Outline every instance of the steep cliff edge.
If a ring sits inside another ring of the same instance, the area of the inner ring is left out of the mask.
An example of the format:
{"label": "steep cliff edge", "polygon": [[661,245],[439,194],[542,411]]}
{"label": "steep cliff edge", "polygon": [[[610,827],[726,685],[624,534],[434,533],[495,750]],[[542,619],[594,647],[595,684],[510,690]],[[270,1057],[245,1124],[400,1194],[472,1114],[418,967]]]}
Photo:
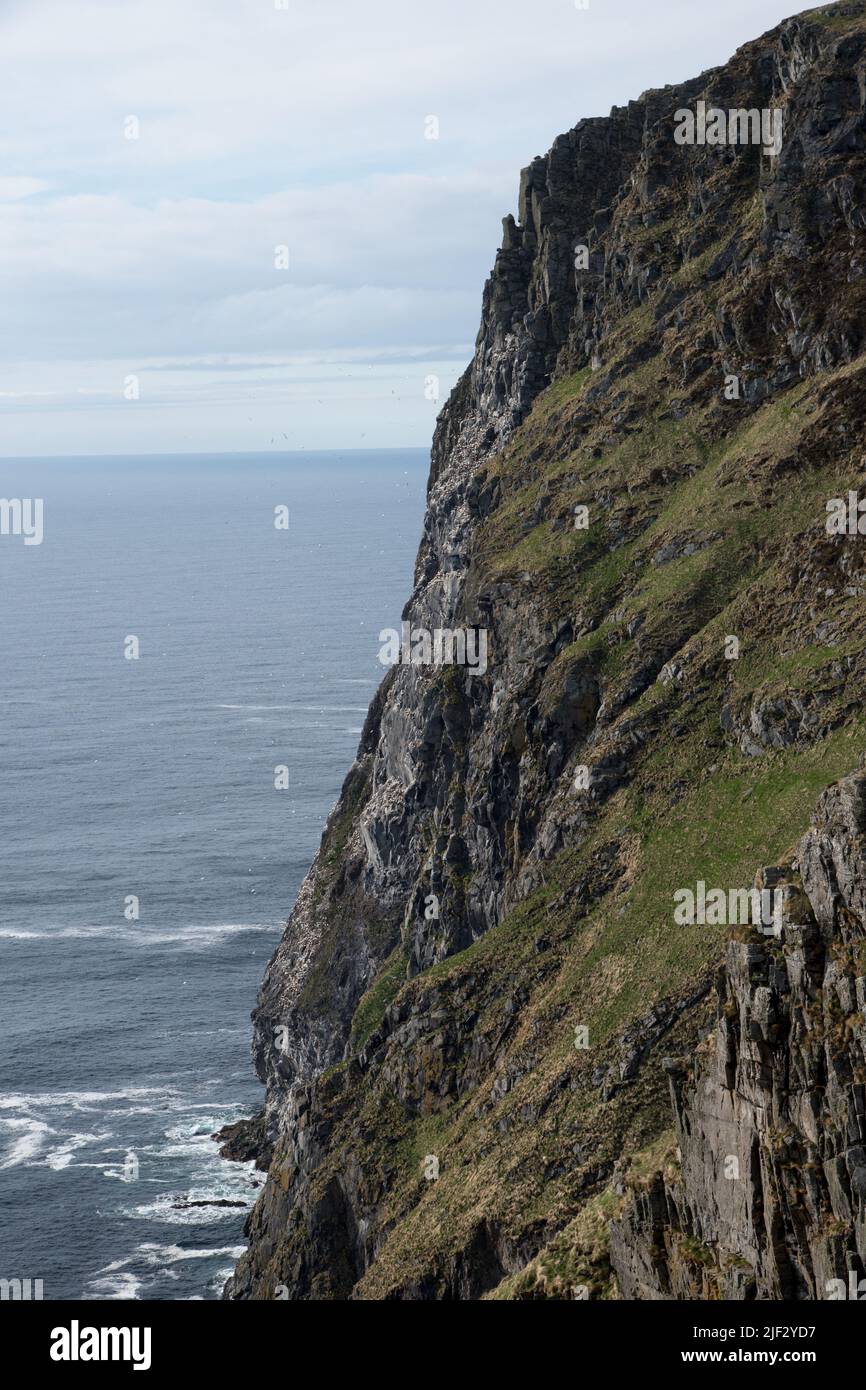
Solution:
{"label": "steep cliff edge", "polygon": [[[701,880],[727,891],[752,881],[756,863],[778,861],[802,832],[822,786],[855,766],[863,743],[864,537],[826,531],[827,502],[865,484],[861,455],[866,405],[866,5],[859,0],[791,19],[714,71],[579,124],[522,174],[518,222],[506,217],[473,358],[441,415],[434,438],[425,528],[405,618],[414,629],[482,628],[488,633],[488,667],[395,665],[372,702],[354,764],[259,994],[253,1052],[267,1101],[256,1145],[270,1175],[249,1222],[250,1247],[225,1291],[230,1298],[431,1298],[608,1296],[614,1292],[607,1232],[630,1184],[651,1184],[615,1225],[614,1260],[626,1296],[707,1296],[661,1260],[675,1230],[728,1247],[677,1184],[662,1052],[689,1054],[709,1024],[712,976],[725,955],[724,930],[674,923],[673,894]],[[677,144],[676,112],[707,105],[782,112],[782,146]]]}

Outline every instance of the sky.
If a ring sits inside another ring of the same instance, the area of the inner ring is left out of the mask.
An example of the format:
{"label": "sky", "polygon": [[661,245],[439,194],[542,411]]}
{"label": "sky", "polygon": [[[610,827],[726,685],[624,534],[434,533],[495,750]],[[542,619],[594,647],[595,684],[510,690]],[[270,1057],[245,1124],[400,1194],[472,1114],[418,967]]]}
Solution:
{"label": "sky", "polygon": [[795,0],[728,0],[716,6],[689,0],[212,0],[0,0],[0,49],[5,57],[0,112],[0,456],[89,455],[428,446],[437,413],[473,352],[484,282],[501,240],[501,217],[516,210],[519,170],[583,116],[602,115],[645,90],[696,76],[800,8]]}

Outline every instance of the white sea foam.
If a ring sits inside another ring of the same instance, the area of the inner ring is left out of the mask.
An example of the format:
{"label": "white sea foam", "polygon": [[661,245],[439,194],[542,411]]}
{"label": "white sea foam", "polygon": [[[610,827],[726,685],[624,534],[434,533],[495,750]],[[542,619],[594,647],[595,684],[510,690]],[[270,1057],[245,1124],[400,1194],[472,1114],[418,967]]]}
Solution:
{"label": "white sea foam", "polygon": [[185,1140],[179,1140],[166,1144],[152,1146],[144,1152],[152,1152],[162,1159],[181,1158],[200,1158],[207,1150],[208,1146],[211,1142],[207,1136],[202,1135],[198,1137],[191,1137]]}
{"label": "white sea foam", "polygon": [[[57,1147],[53,1149],[44,1156],[44,1163],[50,1168],[57,1171],[67,1168],[72,1164],[73,1154],[80,1149],[96,1143],[103,1143],[112,1137],[111,1132],[100,1134],[78,1134],[68,1137]],[[93,1164],[79,1165],[74,1166],[102,1166]]]}
{"label": "white sea foam", "polygon": [[247,704],[218,704],[216,708],[248,713],[270,712],[335,713],[358,712],[367,714],[367,707],[322,705],[269,705]]}
{"label": "white sea foam", "polygon": [[157,1266],[199,1259],[206,1259],[224,1256],[236,1261],[244,1253],[246,1246],[229,1246],[210,1249],[191,1249],[172,1244],[166,1245],[154,1242],[148,1242],[137,1246],[137,1253],[144,1257],[146,1263]]}
{"label": "white sea foam", "polygon": [[14,940],[37,940],[41,941],[67,939],[100,939],[116,935],[125,930],[129,932],[130,928],[121,928],[113,926],[64,926],[50,925],[38,930],[32,930],[21,928],[0,928],[0,938]]}
{"label": "white sea foam", "polygon": [[217,1128],[226,1123],[225,1110],[218,1115],[212,1112],[205,1116],[199,1116],[181,1121],[165,1130],[165,1137],[171,1140],[193,1138],[207,1141]]}
{"label": "white sea foam", "polygon": [[48,1135],[55,1132],[44,1122],[29,1117],[16,1119],[1,1119],[0,1125],[13,1132],[20,1131],[18,1138],[14,1139],[9,1148],[0,1160],[0,1169],[11,1168],[27,1162],[39,1153]]}
{"label": "white sea foam", "polygon": [[172,1098],[179,1095],[175,1088],[130,1087],[116,1091],[73,1091],[30,1093],[10,1093],[0,1096],[0,1110],[26,1110],[62,1107],[85,1110],[114,1101],[136,1100],[145,1097]]}
{"label": "white sea foam", "polygon": [[245,923],[222,923],[160,928],[131,923],[117,926],[55,927],[50,926],[37,931],[21,928],[0,928],[0,939],[42,941],[65,939],[110,939],[122,946],[147,947],[170,945],[197,947],[218,942],[235,935],[246,933],[276,933],[282,928],[280,923],[249,922]]}
{"label": "white sea foam", "polygon": [[89,1296],[96,1300],[138,1300],[143,1281],[131,1271],[118,1271],[116,1273],[92,1279],[85,1285],[90,1292]]}
{"label": "white sea foam", "polygon": [[131,931],[130,939],[136,946],[177,945],[196,947],[202,945],[206,946],[233,936],[248,933],[272,933],[276,935],[281,929],[281,924],[256,922],[258,923],[237,923],[190,926],[180,928],[159,930],[150,929],[142,932]]}
{"label": "white sea foam", "polygon": [[[233,1206],[224,1207],[213,1205],[194,1207],[177,1208],[174,1203],[192,1199],[186,1195],[169,1195],[163,1194],[153,1201],[143,1203],[126,1211],[126,1215],[133,1218],[173,1226],[188,1226],[208,1225],[222,1221],[238,1221],[239,1216],[243,1215],[244,1208]],[[255,1193],[244,1199],[234,1192],[228,1195],[232,1201],[244,1200],[246,1210],[253,1205]],[[216,1193],[209,1198],[199,1193],[193,1200],[216,1201]]]}
{"label": "white sea foam", "polygon": [[306,712],[322,714],[329,713],[360,713],[365,714],[368,712],[366,706],[300,706],[299,708],[302,712]]}
{"label": "white sea foam", "polygon": [[271,705],[220,703],[215,706],[215,708],[245,712],[248,711],[290,711],[300,707],[290,704]]}

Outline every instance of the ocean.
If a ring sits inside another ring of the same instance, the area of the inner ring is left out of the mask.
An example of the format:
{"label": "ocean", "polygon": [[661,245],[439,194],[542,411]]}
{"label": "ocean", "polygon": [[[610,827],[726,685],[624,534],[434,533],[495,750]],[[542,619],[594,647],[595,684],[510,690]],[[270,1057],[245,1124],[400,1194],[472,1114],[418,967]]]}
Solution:
{"label": "ocean", "polygon": [[43,1298],[215,1299],[244,1245],[243,1223],[263,1175],[218,1157],[213,1131],[253,1110],[263,1098],[249,1058],[250,1016],[257,987],[355,752],[368,703],[384,671],[378,660],[378,630],[399,626],[420,535],[429,455],[423,450],[333,453],[0,460],[0,497],[43,499],[43,543],[27,546],[22,535],[0,535],[0,643],[3,697],[0,755],[0,1278],[42,1280]]}

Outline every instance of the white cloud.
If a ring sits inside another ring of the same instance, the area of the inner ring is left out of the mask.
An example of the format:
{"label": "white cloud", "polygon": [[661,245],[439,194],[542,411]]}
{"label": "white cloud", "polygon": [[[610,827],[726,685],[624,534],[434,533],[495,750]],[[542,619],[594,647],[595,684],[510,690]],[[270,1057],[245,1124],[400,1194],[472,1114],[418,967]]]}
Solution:
{"label": "white cloud", "polygon": [[[514,209],[519,168],[583,115],[602,114],[648,87],[693,76],[784,16],[783,0],[737,0],[707,9],[687,0],[592,0],[586,12],[567,0],[438,0],[435,7],[400,0],[294,0],[282,11],[269,0],[183,0],[8,0],[0,16],[5,75],[0,95],[0,202],[0,291],[4,304],[0,350],[5,372],[40,400],[45,371],[64,386],[78,434],[85,430],[78,387],[87,363],[101,362],[116,381],[132,362],[234,354],[250,361],[274,353],[321,361],[329,349],[373,359],[385,346],[411,364],[475,337],[483,283],[499,240],[501,215]],[[148,409],[166,439],[183,412],[185,447],[224,446],[225,431],[213,423],[227,382],[212,368],[203,394],[189,370],[178,373],[174,397]],[[7,451],[62,452],[58,409],[34,413],[2,395]],[[401,427],[408,445],[427,441],[432,420],[425,404],[401,415],[393,382],[370,429],[388,437]],[[346,381],[329,410],[331,429],[352,437],[360,408]],[[126,426],[112,445],[106,421],[115,407],[93,420],[94,447],[121,447]],[[289,246],[289,271],[274,269],[274,246]],[[427,114],[440,118],[440,140],[423,139]],[[137,140],[123,136],[129,115],[141,122]],[[320,414],[309,412],[309,430],[320,429]]]}
{"label": "white cloud", "polygon": [[28,198],[49,188],[50,184],[46,180],[24,176],[6,176],[0,178],[0,201],[10,202]]}

